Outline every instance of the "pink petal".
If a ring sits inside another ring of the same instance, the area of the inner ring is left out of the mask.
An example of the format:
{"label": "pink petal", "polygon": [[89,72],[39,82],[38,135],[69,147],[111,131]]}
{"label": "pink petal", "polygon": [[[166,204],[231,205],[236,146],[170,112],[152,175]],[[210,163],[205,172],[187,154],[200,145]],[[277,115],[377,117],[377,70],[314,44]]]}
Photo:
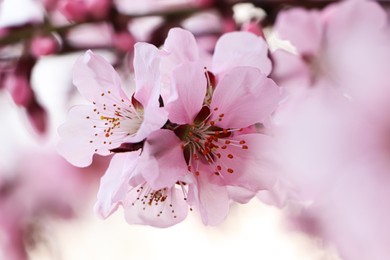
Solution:
{"label": "pink petal", "polygon": [[146,138],[153,132],[161,128],[167,121],[168,117],[168,113],[164,107],[161,107],[149,105],[150,106],[145,107],[144,111],[143,120],[136,134],[137,135],[129,136],[124,138],[123,142],[139,142]]}
{"label": "pink petal", "polygon": [[160,68],[162,75],[162,85],[161,94],[164,100],[165,104],[169,103],[177,98],[175,91],[172,86],[171,77],[173,70],[184,63],[197,61],[199,58],[199,52],[195,38],[190,32],[183,29],[177,28],[172,28],[169,32],[164,44],[161,54],[164,57],[161,60]]}
{"label": "pink petal", "polygon": [[148,137],[145,143],[141,159],[143,166],[141,171],[144,178],[153,189],[157,190],[166,187],[171,187],[178,181],[182,180],[187,173],[187,166],[183,155],[183,151],[181,148],[181,142],[172,131],[163,129],[155,132]]}
{"label": "pink petal", "polygon": [[27,115],[29,120],[31,124],[34,128],[39,134],[45,134],[47,130],[48,120],[48,115],[46,110],[45,110],[35,99],[30,102],[26,108]]}
{"label": "pink petal", "polygon": [[[273,168],[274,167],[270,160],[270,156],[272,149],[272,145],[270,137],[260,134],[245,134],[229,139],[229,144],[225,145],[225,142],[221,139],[220,143],[218,143],[219,148],[217,151],[221,156],[216,160],[215,164],[220,166],[219,175],[213,178],[221,178],[225,185],[241,187],[256,192],[263,189],[270,189],[274,184],[276,180]],[[222,148],[224,144],[227,148]]]}
{"label": "pink petal", "polygon": [[197,179],[198,183],[198,190],[193,192],[196,194],[197,192],[197,198],[200,204],[198,205],[202,220],[204,225],[217,225],[221,223],[226,217],[229,211],[229,200],[228,193],[226,187],[214,184],[209,180],[210,174],[200,168],[201,174]]}
{"label": "pink petal", "polygon": [[245,32],[233,32],[222,35],[217,42],[213,58],[213,72],[217,74],[219,73],[223,73],[237,66],[246,66],[258,68],[263,73],[267,75],[271,72],[271,62],[267,55],[268,55],[268,49],[267,45],[263,39],[251,33]]}
{"label": "pink petal", "polygon": [[103,129],[98,126],[105,123],[93,112],[95,106],[84,105],[86,106],[75,106],[69,111],[68,120],[64,124],[59,127],[58,131],[61,138],[58,144],[58,152],[72,164],[79,167],[87,167],[92,161],[92,157],[95,152],[101,155],[110,155],[110,150],[117,147],[121,144],[117,142],[109,142],[103,133]]}
{"label": "pink petal", "polygon": [[[288,91],[294,91],[298,88],[303,88],[306,90],[307,86],[311,85],[310,81],[312,77],[312,70],[310,66],[299,56],[286,52],[282,50],[276,50],[272,55],[274,67],[272,73],[272,78],[276,81],[278,85],[288,88]],[[299,81],[298,83],[295,81]]]}
{"label": "pink petal", "polygon": [[199,52],[195,38],[192,33],[186,30],[179,28],[174,28],[169,31],[167,38],[164,43],[163,49],[169,54],[170,63],[178,65],[184,62],[192,62],[198,60],[199,56]]}
{"label": "pink petal", "polygon": [[281,12],[278,16],[275,26],[277,32],[282,40],[287,40],[291,42],[297,49],[300,54],[313,55],[318,54],[322,45],[324,28],[324,24],[321,18],[320,12],[316,11],[310,11],[300,8],[294,8],[289,10]]}
{"label": "pink petal", "polygon": [[167,105],[167,110],[169,113],[169,121],[179,124],[191,124],[202,107],[206,92],[207,81],[204,72],[204,70],[200,64],[196,63],[186,63],[177,68],[173,72],[173,82],[177,92],[178,98]]}
{"label": "pink petal", "polygon": [[280,99],[280,95],[278,87],[272,80],[268,78],[257,69],[250,67],[239,67],[233,69],[227,73],[216,87],[211,104],[211,111],[214,111],[212,118],[220,128],[243,128],[252,125],[256,123],[260,123],[267,119],[276,108]]}
{"label": "pink petal", "polygon": [[248,203],[256,194],[256,192],[248,190],[244,188],[236,186],[227,186],[227,190],[229,195],[229,198],[236,202],[243,204]]}
{"label": "pink petal", "polygon": [[100,185],[97,197],[97,201],[94,208],[95,212],[102,217],[106,218],[114,212],[122,202],[125,198],[127,191],[129,188],[129,179],[130,179],[139,157],[139,152],[131,152],[129,153],[123,153],[117,154],[113,157],[107,170],[103,177],[101,179]]}
{"label": "pink petal", "polygon": [[121,81],[117,73],[111,65],[105,59],[89,50],[81,57],[75,63],[73,74],[73,83],[84,97],[91,102],[94,102],[98,105],[107,104],[107,98],[106,96],[110,91],[111,95],[119,99],[129,100],[121,88]]}
{"label": "pink petal", "polygon": [[150,102],[154,105],[158,106],[159,104],[160,87],[159,83],[160,77],[160,63],[159,50],[154,46],[150,44],[144,43],[136,43],[134,51],[134,67],[136,86],[136,90],[135,97],[139,102],[145,106]]}
{"label": "pink petal", "polygon": [[126,221],[130,224],[144,224],[156,227],[165,228],[177,224],[186,218],[188,211],[188,205],[181,189],[179,189],[174,186],[161,191],[166,197],[163,202],[152,200],[151,204],[149,199],[154,198],[148,191],[157,194],[155,190],[152,190],[147,184],[143,183],[130,190],[124,204],[125,214]]}
{"label": "pink petal", "polygon": [[341,3],[331,5],[323,11],[324,20],[327,22],[327,33],[328,41],[336,40],[337,38],[344,39],[346,34],[350,35],[354,35],[357,33],[363,39],[373,32],[384,29],[388,21],[386,12],[383,9],[377,2],[373,1],[355,0],[357,1],[345,1]]}

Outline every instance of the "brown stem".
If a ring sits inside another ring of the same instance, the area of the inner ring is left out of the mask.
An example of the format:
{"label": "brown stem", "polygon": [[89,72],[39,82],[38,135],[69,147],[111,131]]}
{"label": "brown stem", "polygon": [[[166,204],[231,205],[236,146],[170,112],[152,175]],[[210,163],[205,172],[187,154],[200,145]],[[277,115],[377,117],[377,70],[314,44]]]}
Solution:
{"label": "brown stem", "polygon": [[10,44],[13,44],[33,38],[36,33],[45,34],[55,33],[63,35],[71,29],[80,25],[90,23],[100,23],[104,22],[111,23],[115,27],[120,23],[122,24],[136,18],[154,16],[162,16],[170,20],[172,17],[179,18],[183,18],[187,17],[192,14],[198,12],[203,9],[195,8],[186,8],[178,10],[169,10],[162,12],[153,12],[142,14],[123,14],[113,10],[110,14],[106,19],[90,19],[82,22],[74,23],[62,26],[54,26],[48,22],[41,24],[28,24],[21,27],[10,28],[10,32],[0,39],[0,48]]}

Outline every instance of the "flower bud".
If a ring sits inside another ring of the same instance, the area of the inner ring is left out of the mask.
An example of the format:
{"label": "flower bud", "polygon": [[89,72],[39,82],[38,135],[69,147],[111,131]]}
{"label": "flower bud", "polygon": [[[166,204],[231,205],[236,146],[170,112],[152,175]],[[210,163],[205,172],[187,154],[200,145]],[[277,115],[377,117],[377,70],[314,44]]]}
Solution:
{"label": "flower bud", "polygon": [[53,54],[58,50],[59,46],[57,41],[54,37],[50,36],[38,36],[33,39],[31,43],[30,50],[32,55],[37,58],[43,56]]}
{"label": "flower bud", "polygon": [[113,40],[112,38],[113,43],[112,43],[115,48],[120,51],[125,52],[132,51],[135,41],[132,35],[127,31],[121,31],[123,32],[118,32],[113,35]]}

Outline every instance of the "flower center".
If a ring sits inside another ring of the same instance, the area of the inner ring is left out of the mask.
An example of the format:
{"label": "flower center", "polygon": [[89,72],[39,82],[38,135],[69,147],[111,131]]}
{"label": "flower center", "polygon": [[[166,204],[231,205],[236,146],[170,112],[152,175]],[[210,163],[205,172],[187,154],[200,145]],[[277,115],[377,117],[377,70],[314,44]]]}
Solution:
{"label": "flower center", "polygon": [[[132,189],[135,190],[136,188],[136,195],[135,199],[131,203],[131,207],[141,206],[142,210],[145,211],[151,209],[156,215],[158,218],[164,214],[168,214],[174,218],[178,218],[175,211],[174,194],[174,190],[177,188],[181,189],[183,195],[183,199],[187,202],[188,192],[188,188],[186,183],[178,181],[173,187],[169,188],[165,188],[158,190],[153,190],[146,182]],[[192,208],[189,209],[192,211]]]}
{"label": "flower center", "polygon": [[[106,96],[106,103],[99,103],[93,102],[94,106],[92,116],[87,116],[86,120],[92,120],[92,126],[94,129],[94,134],[93,139],[89,141],[91,144],[96,141],[104,143],[98,145],[120,145],[123,141],[124,137],[136,134],[140,127],[143,121],[143,115],[144,113],[142,105],[133,98],[132,102],[129,102],[124,99],[119,98],[107,91],[106,93],[102,93],[101,96]],[[94,152],[98,152],[96,148]]]}
{"label": "flower center", "polygon": [[[233,163],[238,151],[243,150],[247,150],[248,146],[245,140],[240,140],[235,138],[235,133],[243,130],[241,129],[226,129],[219,127],[215,121],[209,120],[211,116],[210,109],[205,105],[194,120],[194,124],[190,125],[180,125],[175,131],[176,135],[182,140],[182,146],[183,152],[189,171],[198,176],[200,175],[200,163],[210,166],[209,171],[218,176],[222,176],[226,174],[233,174],[236,170],[231,166]],[[224,114],[220,114],[216,121],[219,122],[223,120]],[[213,111],[216,112],[217,108]]]}

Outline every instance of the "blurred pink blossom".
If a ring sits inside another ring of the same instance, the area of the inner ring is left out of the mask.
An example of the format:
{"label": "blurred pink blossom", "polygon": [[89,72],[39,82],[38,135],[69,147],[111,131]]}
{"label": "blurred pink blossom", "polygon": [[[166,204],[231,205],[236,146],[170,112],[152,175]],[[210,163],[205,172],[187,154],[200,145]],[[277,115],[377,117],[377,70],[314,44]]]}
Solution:
{"label": "blurred pink blossom", "polygon": [[266,198],[268,202],[281,206],[286,205],[286,200],[298,204],[301,210],[289,212],[298,228],[307,233],[315,235],[338,249],[342,259],[389,259],[389,227],[387,219],[390,211],[386,198],[389,166],[386,159],[389,155],[388,142],[389,120],[384,111],[388,109],[390,88],[387,71],[390,51],[389,47],[387,15],[376,1],[342,1],[331,5],[321,11],[296,8],[281,12],[278,17],[275,28],[282,40],[289,40],[297,48],[298,56],[278,50],[273,56],[276,65],[272,75],[285,90],[286,98],[275,114],[275,138],[278,145],[278,157],[280,178],[272,193],[258,195],[263,199]]}
{"label": "blurred pink blossom", "polygon": [[[273,74],[278,83],[286,87],[287,92],[293,95],[315,85],[317,81],[327,81],[331,87],[338,89],[341,95],[347,95],[371,110],[385,109],[388,102],[385,97],[389,95],[390,87],[387,78],[386,68],[388,64],[390,52],[386,12],[375,1],[357,0],[351,0],[330,5],[323,10],[307,10],[300,8],[293,8],[279,13],[275,26],[275,30],[282,39],[290,41],[297,49],[298,55],[287,53],[281,50],[275,52],[273,56],[275,67]],[[372,91],[371,85],[376,85],[376,91]]]}
{"label": "blurred pink blossom", "polygon": [[[365,131],[367,122],[373,122],[381,127],[387,120],[380,109],[384,109],[389,103],[387,94],[390,88],[384,68],[390,51],[384,44],[387,42],[385,22],[386,17],[384,12],[378,4],[372,1],[357,0],[359,1],[346,1],[331,5],[321,11],[294,8],[280,13],[276,23],[276,30],[282,39],[287,39],[297,48],[298,56],[278,50],[273,57],[276,63],[273,75],[281,86],[285,89],[286,99],[276,114],[275,121],[279,126],[281,153],[287,155],[279,164],[288,172],[287,177],[299,179],[304,183],[292,185],[304,193],[308,192],[313,196],[312,192],[321,194],[319,187],[326,183],[330,185],[335,181],[337,168],[351,160],[360,153],[364,153],[367,146],[371,146],[374,138]],[[360,21],[355,23],[356,18]]]}
{"label": "blurred pink blossom", "polygon": [[388,246],[390,242],[390,226],[388,221],[390,214],[390,204],[388,200],[390,180],[388,174],[390,167],[387,157],[379,154],[371,154],[360,158],[337,170],[341,178],[333,185],[328,187],[326,194],[312,204],[311,206],[304,209],[297,214],[292,214],[292,223],[294,227],[325,240],[328,245],[337,248],[342,259],[349,260],[356,260],[371,259],[375,260],[388,259],[390,255],[390,250]]}
{"label": "blurred pink blossom", "polygon": [[58,5],[59,10],[67,19],[78,22],[87,20],[88,16],[94,19],[101,19],[107,16],[110,10],[111,0],[59,0]]}
{"label": "blurred pink blossom", "polygon": [[117,49],[123,52],[129,52],[133,50],[134,48],[135,40],[133,36],[127,31],[120,31],[122,32],[118,32],[113,35],[113,46]]}
{"label": "blurred pink blossom", "polygon": [[38,58],[42,56],[53,54],[59,49],[59,44],[57,40],[52,36],[37,36],[32,40],[31,45],[31,53],[34,57]]}
{"label": "blurred pink blossom", "polygon": [[0,236],[4,235],[3,243],[0,248],[5,254],[6,259],[17,260],[28,260],[28,249],[38,243],[47,243],[48,247],[51,241],[40,241],[45,235],[38,234],[44,231],[39,228],[43,225],[47,225],[46,221],[50,218],[58,218],[67,219],[75,216],[84,206],[95,182],[97,175],[92,173],[99,172],[99,168],[94,167],[86,170],[81,170],[71,166],[56,155],[49,153],[33,153],[25,152],[21,157],[24,163],[17,165],[12,174],[8,176],[2,173],[0,184]]}
{"label": "blurred pink blossom", "polygon": [[38,133],[42,134],[46,132],[47,122],[47,114],[43,107],[39,104],[35,95],[32,89],[30,82],[32,70],[35,63],[35,59],[31,57],[27,57],[25,58],[20,58],[17,62],[15,67],[11,68],[2,75],[5,89],[8,90],[12,97],[15,104],[24,108],[25,108],[27,116],[29,120],[34,128]]}

